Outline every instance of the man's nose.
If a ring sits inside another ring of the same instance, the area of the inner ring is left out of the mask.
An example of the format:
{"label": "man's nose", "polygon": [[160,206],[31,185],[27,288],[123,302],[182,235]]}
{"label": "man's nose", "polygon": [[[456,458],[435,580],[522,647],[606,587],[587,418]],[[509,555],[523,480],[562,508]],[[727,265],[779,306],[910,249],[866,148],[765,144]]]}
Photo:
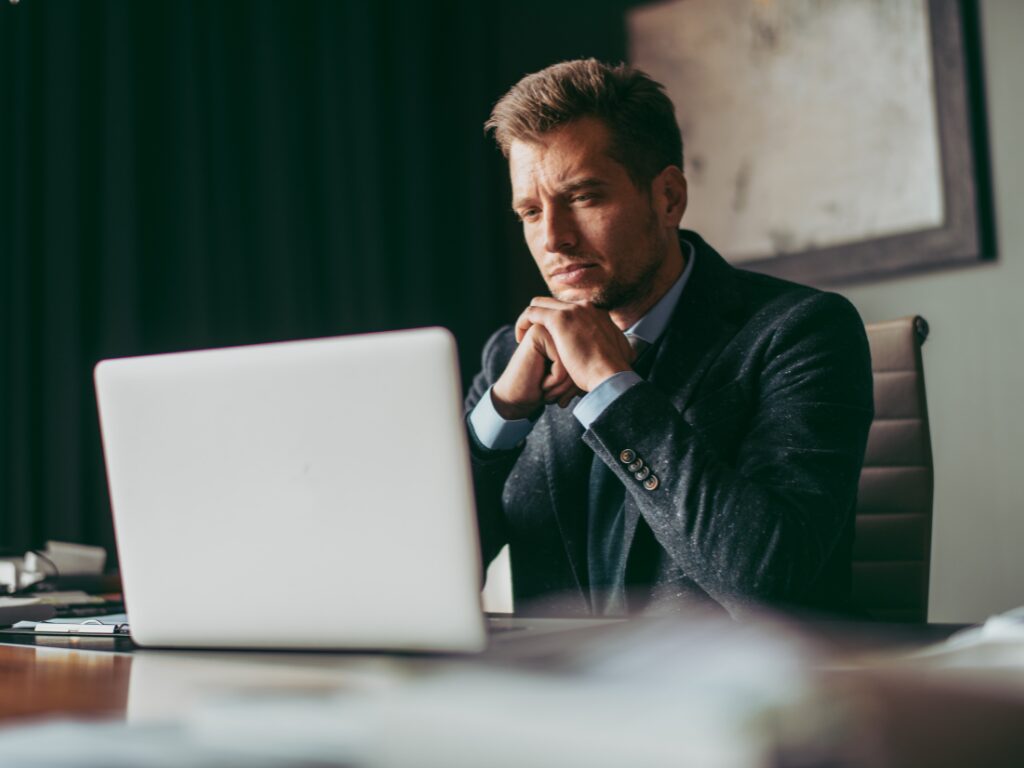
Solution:
{"label": "man's nose", "polygon": [[563,210],[558,206],[551,206],[545,214],[545,249],[550,253],[559,253],[573,250],[577,244],[578,239],[574,219],[570,212]]}

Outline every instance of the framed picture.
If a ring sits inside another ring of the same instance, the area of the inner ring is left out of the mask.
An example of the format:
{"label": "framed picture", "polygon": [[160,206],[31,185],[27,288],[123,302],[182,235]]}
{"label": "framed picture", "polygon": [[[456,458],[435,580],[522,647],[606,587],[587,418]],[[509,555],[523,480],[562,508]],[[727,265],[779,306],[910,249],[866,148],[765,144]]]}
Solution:
{"label": "framed picture", "polygon": [[976,35],[976,17],[967,18],[959,0],[837,0],[676,0],[634,6],[627,15],[631,62],[664,84],[675,105],[684,140],[691,201],[683,225],[698,231],[734,265],[814,284],[834,284],[883,277],[926,268],[972,263],[994,255],[990,240],[986,140],[979,70],[969,68],[966,40]]}

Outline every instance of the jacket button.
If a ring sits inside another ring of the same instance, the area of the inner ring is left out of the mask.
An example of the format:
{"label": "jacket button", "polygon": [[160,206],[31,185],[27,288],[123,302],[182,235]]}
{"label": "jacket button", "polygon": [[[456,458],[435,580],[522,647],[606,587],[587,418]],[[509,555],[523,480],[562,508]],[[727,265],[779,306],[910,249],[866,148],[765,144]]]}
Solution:
{"label": "jacket button", "polygon": [[636,459],[636,455],[634,451],[630,449],[626,449],[621,452],[619,456],[620,460],[623,464],[628,464],[632,463]]}
{"label": "jacket button", "polygon": [[644,467],[635,473],[635,478],[639,481],[645,480],[650,474],[650,467]]}
{"label": "jacket button", "polygon": [[628,470],[631,472],[636,472],[640,470],[644,465],[642,459],[637,458],[635,461],[628,465]]}
{"label": "jacket button", "polygon": [[658,487],[659,483],[658,479],[656,475],[651,475],[643,482],[644,488],[649,491],[654,491]]}

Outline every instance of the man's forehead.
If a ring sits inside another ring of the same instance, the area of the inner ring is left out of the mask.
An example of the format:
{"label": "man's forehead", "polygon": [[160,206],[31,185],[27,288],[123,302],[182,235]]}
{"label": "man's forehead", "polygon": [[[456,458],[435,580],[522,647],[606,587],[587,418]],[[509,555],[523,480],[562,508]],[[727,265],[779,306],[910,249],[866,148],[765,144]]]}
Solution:
{"label": "man's forehead", "polygon": [[558,186],[600,183],[615,175],[617,170],[623,170],[609,153],[607,129],[598,120],[575,121],[531,140],[513,140],[509,148],[509,167],[513,187],[531,185],[535,182]]}

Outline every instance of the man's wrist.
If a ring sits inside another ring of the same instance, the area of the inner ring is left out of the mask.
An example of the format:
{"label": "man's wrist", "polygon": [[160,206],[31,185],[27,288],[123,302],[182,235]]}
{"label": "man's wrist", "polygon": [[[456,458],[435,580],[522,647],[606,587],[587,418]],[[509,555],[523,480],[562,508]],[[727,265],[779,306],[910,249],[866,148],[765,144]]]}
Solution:
{"label": "man's wrist", "polygon": [[523,441],[532,429],[534,421],[528,419],[506,420],[495,410],[492,389],[488,389],[469,415],[469,424],[478,442],[485,448],[492,450],[507,450],[513,448]]}
{"label": "man's wrist", "polygon": [[543,404],[533,404],[532,406],[515,404],[508,401],[503,398],[496,392],[493,386],[488,393],[495,412],[503,419],[507,421],[530,420],[534,419],[543,407]]}
{"label": "man's wrist", "polygon": [[623,366],[607,366],[590,372],[587,378],[587,385],[584,389],[587,393],[592,392],[599,388],[602,384],[618,374],[634,370],[628,365]]}
{"label": "man's wrist", "polygon": [[629,389],[644,380],[635,371],[630,370],[616,373],[604,381],[581,400],[574,409],[572,413],[585,429],[589,429],[591,423],[595,420],[616,400]]}

